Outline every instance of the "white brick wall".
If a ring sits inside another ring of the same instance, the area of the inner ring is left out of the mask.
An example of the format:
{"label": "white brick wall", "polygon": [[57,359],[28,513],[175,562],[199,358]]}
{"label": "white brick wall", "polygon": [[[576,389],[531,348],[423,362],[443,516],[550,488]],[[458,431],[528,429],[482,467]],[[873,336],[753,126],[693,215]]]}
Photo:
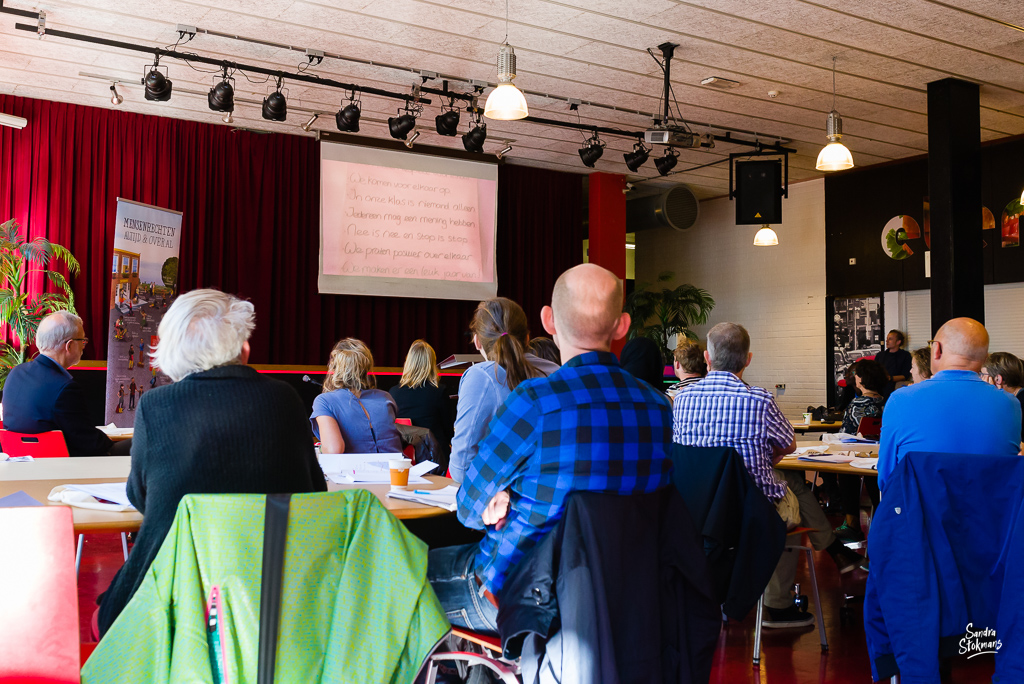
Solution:
{"label": "white brick wall", "polygon": [[[1024,283],[988,284],[984,287],[985,304],[985,324],[990,336],[990,351],[1010,352],[1024,359]],[[909,349],[925,346],[931,335],[931,302],[929,289],[905,292],[906,314],[909,342]]]}
{"label": "white brick wall", "polygon": [[753,360],[743,379],[775,393],[775,384],[786,384],[786,389],[777,393],[777,401],[787,417],[798,419],[808,406],[826,403],[825,272],[824,180],[820,179],[790,185],[789,198],[783,200],[784,224],[773,226],[780,238],[778,247],[754,247],[752,243],[758,226],[735,226],[735,205],[727,197],[702,202],[699,223],[684,233],[665,228],[636,232],[636,283],[652,282],[661,271],[675,271],[677,284],[686,282],[707,290],[716,301],[709,323],[696,331],[703,336],[711,325],[725,321],[742,324],[751,333]]}

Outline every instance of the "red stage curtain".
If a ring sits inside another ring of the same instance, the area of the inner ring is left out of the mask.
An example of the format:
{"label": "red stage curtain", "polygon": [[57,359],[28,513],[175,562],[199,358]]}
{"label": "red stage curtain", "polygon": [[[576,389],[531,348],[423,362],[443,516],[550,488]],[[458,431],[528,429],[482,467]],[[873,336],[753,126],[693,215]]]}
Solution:
{"label": "red stage curtain", "polygon": [[[78,308],[92,342],[85,358],[105,359],[109,273],[117,196],[183,212],[180,276],[181,290],[214,286],[254,301],[258,326],[252,339],[253,363],[324,364],[331,346],[339,337],[356,336],[369,343],[378,365],[401,365],[408,346],[416,338],[428,339],[440,356],[473,351],[465,331],[475,306],[474,302],[318,294],[316,285],[319,241],[319,143],[309,137],[236,131],[224,126],[1,95],[0,111],[28,118],[25,130],[0,128],[0,221],[15,217],[33,236],[44,236],[69,248],[82,264],[83,274],[73,281]],[[554,281],[563,270],[582,261],[582,176],[509,165],[499,170],[497,263],[500,293],[521,303],[529,316],[534,334],[542,334],[538,312],[549,300]]]}

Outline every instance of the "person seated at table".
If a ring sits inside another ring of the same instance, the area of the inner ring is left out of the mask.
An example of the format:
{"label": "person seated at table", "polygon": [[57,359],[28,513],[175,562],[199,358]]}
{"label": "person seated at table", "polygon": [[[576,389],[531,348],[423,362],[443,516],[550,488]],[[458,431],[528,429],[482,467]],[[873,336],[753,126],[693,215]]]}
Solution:
{"label": "person seated at table", "polygon": [[314,434],[321,443],[321,452],[327,454],[356,453],[399,453],[403,448],[400,434],[394,423],[398,411],[396,401],[386,392],[376,389],[374,381],[369,374],[373,367],[373,357],[367,346],[360,339],[346,338],[339,341],[332,349],[322,393],[314,400],[310,420]]}
{"label": "person seated at table", "polygon": [[43,318],[36,331],[35,342],[40,354],[31,361],[15,366],[10,372],[4,385],[2,397],[4,429],[14,432],[32,434],[56,430],[62,431],[70,456],[125,455],[130,451],[130,442],[115,444],[101,431],[95,427],[84,390],[73,378],[68,369],[80,362],[88,341],[81,318],[67,311],[58,311]]}
{"label": "person seated at table", "polygon": [[[815,550],[827,550],[842,574],[864,566],[865,559],[845,547],[836,537],[814,494],[807,488],[802,471],[780,470],[773,468],[784,456],[796,450],[794,430],[766,389],[744,383],[742,376],[752,359],[749,335],[743,326],[732,323],[719,323],[707,334],[707,349],[704,353],[709,370],[708,377],[676,395],[673,407],[673,440],[686,446],[707,447],[734,447],[742,456],[748,471],[769,500],[779,506],[780,514],[798,504],[800,526],[812,528],[808,535]],[[801,627],[813,624],[813,616],[800,611],[794,604],[790,592],[795,577],[798,554],[784,552],[765,591],[764,603],[768,610],[763,626],[773,628]]]}
{"label": "person seated at table", "polygon": [[477,452],[489,424],[508,395],[524,380],[536,377],[545,377],[558,370],[559,366],[527,351],[529,333],[527,317],[520,306],[510,299],[500,297],[480,302],[470,325],[474,345],[484,358],[486,362],[475,364],[465,371],[460,381],[450,465],[450,477],[462,483]]}
{"label": "person seated at table", "polygon": [[955,318],[943,324],[931,345],[931,365],[934,375],[928,382],[912,385],[894,393],[887,403],[886,418],[883,423],[877,468],[879,486],[883,494],[896,465],[908,452],[938,452],[987,455],[1018,454],[1021,449],[1021,405],[1015,398],[985,383],[979,375],[988,355],[989,336],[983,324],[969,318]]}
{"label": "person seated at table", "polygon": [[197,493],[294,493],[326,491],[325,479],[315,455],[303,404],[293,387],[263,375],[246,365],[250,352],[249,338],[256,322],[252,303],[213,289],[197,289],[179,296],[167,310],[158,328],[159,341],[152,353],[153,362],[174,382],[148,391],[137,405],[127,496],[144,518],[131,553],[100,600],[98,623],[101,636],[109,629],[141,584],[171,525],[182,496]]}
{"label": "person seated at table", "polygon": [[628,341],[623,347],[619,355],[622,368],[638,379],[645,381],[654,389],[660,393],[664,393],[664,361],[660,346],[651,339],[644,337],[637,337]]}
{"label": "person seated at table", "polygon": [[911,375],[914,385],[932,377],[932,373],[930,359],[930,349],[926,346],[913,351],[911,355],[912,357]]}
{"label": "person seated at table", "polygon": [[546,337],[541,336],[530,339],[527,348],[528,352],[542,359],[547,360],[560,366],[561,365],[560,352],[554,341]]}
{"label": "person seated at table", "polygon": [[707,366],[702,349],[698,343],[687,338],[677,345],[673,355],[673,370],[679,381],[670,386],[666,391],[670,398],[674,398],[682,389],[702,380],[707,374]]}
{"label": "person seated at table", "polygon": [[425,428],[431,431],[446,454],[450,448],[453,422],[450,398],[447,390],[440,385],[435,351],[427,342],[421,339],[413,342],[406,356],[402,376],[398,385],[391,388],[389,392],[396,403],[397,417],[410,419],[414,426]]}
{"label": "person seated at table", "polygon": [[486,531],[480,543],[430,550],[427,576],[452,624],[495,634],[497,610],[493,597],[499,593],[509,572],[562,518],[567,497],[574,491],[593,491],[626,495],[658,490],[670,483],[671,412],[666,398],[622,369],[610,348],[612,341],[623,338],[629,326],[629,315],[622,312],[622,281],[611,272],[594,264],[582,264],[563,273],[555,284],[550,305],[543,308],[540,320],[559,346],[563,365],[549,376],[522,380],[506,399],[471,465],[457,496],[459,521],[469,527]]}
{"label": "person seated at table", "polygon": [[[862,359],[853,364],[853,381],[858,394],[850,403],[843,416],[842,431],[849,434],[858,434],[861,419],[871,417],[882,417],[885,404],[882,394],[889,381],[889,375],[883,366],[877,361]],[[835,535],[847,541],[860,541],[864,539],[860,518],[860,507],[861,477],[855,475],[841,474],[836,476],[841,510],[845,517],[844,522],[834,530]],[[873,504],[877,505],[879,496],[876,479],[868,477],[863,480],[866,489]]]}
{"label": "person seated at table", "polygon": [[[1008,352],[995,352],[988,356],[981,370],[980,375],[983,380],[1015,397],[1024,409],[1024,365],[1019,358]],[[1024,442],[1024,426],[1022,426],[1022,442]]]}

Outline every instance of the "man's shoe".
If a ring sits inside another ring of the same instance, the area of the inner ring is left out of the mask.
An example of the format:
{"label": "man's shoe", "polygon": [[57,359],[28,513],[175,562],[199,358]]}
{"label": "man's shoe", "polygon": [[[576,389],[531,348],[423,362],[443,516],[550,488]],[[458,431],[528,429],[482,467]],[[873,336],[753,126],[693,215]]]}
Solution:
{"label": "man's shoe", "polygon": [[861,529],[852,527],[845,522],[834,530],[835,536],[846,542],[858,542],[863,541],[865,537]]}
{"label": "man's shoe", "polygon": [[762,626],[765,628],[776,628],[780,629],[791,628],[799,628],[814,625],[814,619],[812,615],[801,611],[794,606],[784,609],[776,609],[766,606],[768,617],[762,620]]}
{"label": "man's shoe", "polygon": [[845,574],[853,571],[859,568],[867,572],[869,571],[869,561],[863,556],[847,549],[843,550],[835,554],[834,558],[840,574]]}

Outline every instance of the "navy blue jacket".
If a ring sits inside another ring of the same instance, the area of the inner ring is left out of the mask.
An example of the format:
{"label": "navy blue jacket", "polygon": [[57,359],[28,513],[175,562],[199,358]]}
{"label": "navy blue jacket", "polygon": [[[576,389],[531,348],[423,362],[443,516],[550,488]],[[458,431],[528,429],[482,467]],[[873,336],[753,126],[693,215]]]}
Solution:
{"label": "navy blue jacket", "polygon": [[85,456],[106,455],[114,444],[91,422],[84,391],[67,370],[47,356],[39,355],[36,359],[13,368],[7,378],[3,391],[3,424],[5,429],[16,432],[34,434],[54,430],[61,430],[71,456]]}
{"label": "navy blue jacket", "polygon": [[903,684],[939,682],[939,657],[968,657],[963,640],[969,625],[972,633],[992,628],[998,635],[983,639],[1003,642],[996,656],[998,681],[1020,681],[1024,668],[1024,648],[1006,637],[1024,633],[1024,553],[1020,548],[1024,535],[1021,507],[1024,496],[1024,457],[911,452],[897,465],[872,523],[868,549],[872,564],[865,597],[864,620],[873,677],[878,682],[899,673]]}

